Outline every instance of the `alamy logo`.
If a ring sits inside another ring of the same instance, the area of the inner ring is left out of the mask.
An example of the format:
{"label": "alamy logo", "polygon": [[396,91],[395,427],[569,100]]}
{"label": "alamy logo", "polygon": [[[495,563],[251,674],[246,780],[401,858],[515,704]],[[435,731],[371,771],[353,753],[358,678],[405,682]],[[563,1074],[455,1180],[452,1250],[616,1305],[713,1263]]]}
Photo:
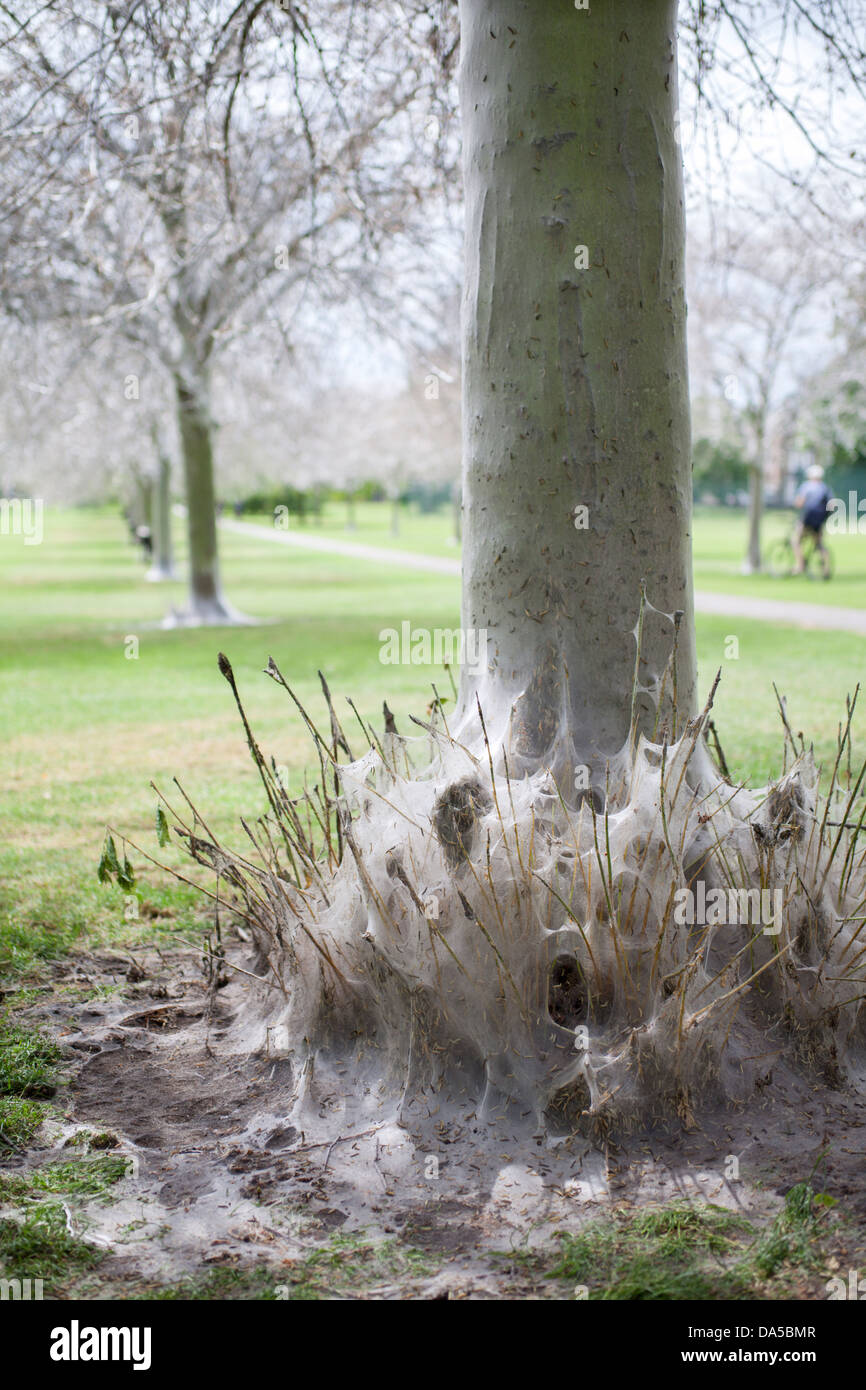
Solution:
{"label": "alamy logo", "polygon": [[826,527],[827,534],[850,534],[861,535],[866,534],[866,498],[860,498],[855,490],[849,490],[847,505],[845,499],[834,497],[829,500]]}
{"label": "alamy logo", "polygon": [[782,889],[711,888],[707,889],[703,880],[698,880],[696,889],[677,889],[675,895],[674,920],[677,925],[704,925],[747,924],[763,926],[765,935],[776,935],[780,932],[784,898]]}
{"label": "alamy logo", "polygon": [[43,528],[43,499],[0,498],[0,535],[24,536],[24,545],[37,545],[42,543],[44,533]]}
{"label": "alamy logo", "polygon": [[460,665],[474,675],[482,675],[487,665],[487,629],[443,630],[412,629],[410,621],[403,621],[400,632],[393,628],[383,629],[379,634],[381,664],[426,665]]}
{"label": "alamy logo", "polygon": [[0,1277],[0,1301],[41,1301],[44,1297],[42,1279],[25,1279],[13,1278],[9,1279]]}
{"label": "alamy logo", "polygon": [[50,1358],[55,1361],[120,1361],[133,1362],[133,1370],[148,1370],[151,1365],[151,1352],[152,1330],[148,1327],[81,1327],[77,1319],[72,1321],[69,1327],[55,1327],[51,1333]]}
{"label": "alamy logo", "polygon": [[830,1301],[866,1301],[866,1279],[861,1279],[856,1270],[849,1269],[847,1282],[842,1276],[833,1276],[825,1285]]}

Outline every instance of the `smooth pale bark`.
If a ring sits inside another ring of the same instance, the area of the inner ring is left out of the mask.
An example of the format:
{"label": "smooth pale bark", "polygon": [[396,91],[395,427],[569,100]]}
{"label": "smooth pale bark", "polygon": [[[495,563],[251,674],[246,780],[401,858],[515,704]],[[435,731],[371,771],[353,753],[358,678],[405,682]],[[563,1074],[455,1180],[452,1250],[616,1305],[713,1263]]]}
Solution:
{"label": "smooth pale bark", "polygon": [[175,377],[175,385],[186,494],[189,559],[189,589],[188,608],[179,618],[188,623],[232,621],[234,616],[221,597],[219,581],[212,428],[206,376],[202,373],[198,380],[192,381],[188,375]]}
{"label": "smooth pale bark", "polygon": [[[464,628],[487,631],[488,671],[464,680],[461,704],[469,720],[477,693],[487,716],[502,732],[511,711],[513,744],[530,764],[572,757],[596,768],[628,739],[642,580],[647,592],[639,686],[650,688],[662,675],[671,651],[675,611],[683,611],[677,666],[679,715],[693,712],[696,696],[692,593],[690,435],[684,282],[684,218],[681,160],[677,140],[676,0],[595,0],[587,13],[562,0],[461,0],[462,40],[461,86],[467,221],[464,305]],[[638,725],[650,733],[657,717],[654,701],[637,691]],[[575,248],[586,246],[590,268],[577,269]],[[588,528],[577,528],[574,508],[588,507]]]}
{"label": "smooth pale bark", "polygon": [[463,506],[462,487],[459,480],[452,485],[451,496],[453,528],[453,543],[460,545],[462,538],[462,512]]}
{"label": "smooth pale bark", "polygon": [[147,577],[154,582],[175,579],[171,525],[171,463],[167,454],[161,448],[158,452],[158,468],[153,506],[153,525],[152,529],[153,543],[153,562]]}

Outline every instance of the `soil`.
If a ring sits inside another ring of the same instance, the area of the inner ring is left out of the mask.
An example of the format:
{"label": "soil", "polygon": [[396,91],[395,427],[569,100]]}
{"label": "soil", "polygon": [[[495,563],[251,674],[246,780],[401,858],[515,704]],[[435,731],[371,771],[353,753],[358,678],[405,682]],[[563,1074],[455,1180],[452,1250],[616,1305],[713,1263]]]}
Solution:
{"label": "soil", "polygon": [[[65,1052],[68,1083],[56,1093],[63,1119],[44,1128],[41,1148],[5,1159],[6,1170],[68,1158],[81,1150],[70,1146],[82,1128],[131,1159],[130,1172],[105,1202],[92,1202],[75,1216],[78,1234],[105,1249],[92,1297],[125,1297],[224,1266],[295,1272],[337,1237],[386,1237],[409,1258],[396,1261],[397,1272],[345,1290],[340,1296],[383,1298],[488,1298],[556,1296],[549,1285],[507,1254],[553,1246],[556,1231],[571,1231],[614,1206],[628,1209],[677,1197],[701,1198],[741,1213],[759,1226],[777,1212],[791,1187],[807,1178],[837,1200],[840,1220],[835,1237],[840,1268],[859,1267],[866,1252],[866,1098],[776,1062],[763,1076],[750,1103],[698,1112],[693,1127],[670,1126],[599,1144],[577,1136],[557,1143],[514,1127],[493,1133],[471,1116],[433,1120],[418,1134],[390,1121],[343,1128],[323,1095],[320,1132],[301,1132],[288,1120],[293,1077],[288,1060],[232,1055],[225,1041],[244,998],[246,977],[233,971],[228,985],[209,996],[195,953],[143,948],[125,956],[109,951],[79,956],[58,967],[54,987],[22,1016],[53,1033]],[[824,1279],[804,1284],[799,1297],[826,1298]]]}

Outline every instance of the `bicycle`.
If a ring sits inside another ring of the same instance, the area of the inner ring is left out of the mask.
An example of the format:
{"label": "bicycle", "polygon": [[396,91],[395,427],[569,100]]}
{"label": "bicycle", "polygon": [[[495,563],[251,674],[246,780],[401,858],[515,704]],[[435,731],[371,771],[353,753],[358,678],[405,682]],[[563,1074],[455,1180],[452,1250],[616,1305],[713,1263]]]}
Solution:
{"label": "bicycle", "polygon": [[765,560],[765,569],[770,576],[780,578],[793,577],[801,573],[811,580],[832,579],[835,569],[833,552],[825,545],[827,572],[825,573],[815,534],[807,530],[802,537],[801,546],[804,568],[802,572],[797,569],[797,560],[793,544],[793,533],[774,542],[768,550]]}

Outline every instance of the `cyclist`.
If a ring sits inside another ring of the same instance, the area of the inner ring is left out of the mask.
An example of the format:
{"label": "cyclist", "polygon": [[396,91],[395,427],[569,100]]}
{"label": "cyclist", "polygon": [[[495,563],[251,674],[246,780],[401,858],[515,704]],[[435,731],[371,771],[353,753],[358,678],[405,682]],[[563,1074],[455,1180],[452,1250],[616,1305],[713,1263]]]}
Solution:
{"label": "cyclist", "polygon": [[812,539],[821,558],[823,580],[830,580],[829,556],[823,538],[823,529],[828,517],[832,495],[824,480],[824,469],[818,464],[811,464],[806,471],[806,478],[795,500],[795,505],[801,509],[800,518],[792,538],[792,544],[796,560],[795,573],[802,574],[805,570],[802,542],[807,533]]}

